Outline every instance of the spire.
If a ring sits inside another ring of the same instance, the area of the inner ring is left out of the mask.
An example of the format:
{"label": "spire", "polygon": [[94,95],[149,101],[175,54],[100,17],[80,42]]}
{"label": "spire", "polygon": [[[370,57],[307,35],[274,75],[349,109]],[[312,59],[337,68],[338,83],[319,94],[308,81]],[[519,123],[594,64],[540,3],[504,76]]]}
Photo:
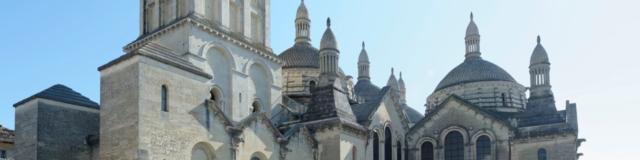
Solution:
{"label": "spire", "polygon": [[339,64],[339,51],[337,47],[337,42],[333,33],[330,27],[330,20],[328,17],[327,22],[327,28],[321,39],[320,50],[320,56],[319,60],[321,77],[321,85],[327,85],[332,84],[338,76],[339,67],[338,62]]}
{"label": "spire", "polygon": [[395,76],[394,72],[394,68],[391,68],[391,74],[387,83],[387,86],[391,87],[393,89],[398,89],[398,82]]}
{"label": "spire", "polygon": [[296,35],[295,42],[297,43],[301,43],[310,44],[311,41],[310,36],[310,26],[311,20],[310,22],[308,11],[304,3],[304,0],[302,0],[297,10],[296,18],[295,21]]}
{"label": "spire", "polygon": [[369,58],[367,52],[365,48],[365,43],[363,40],[362,45],[362,49],[359,56],[358,65],[358,80],[370,80],[370,78],[369,73],[370,73],[369,69],[370,65]]}
{"label": "spire", "polygon": [[400,102],[401,104],[405,104],[406,102],[406,91],[405,84],[403,78],[402,72],[399,73],[399,78],[398,82],[400,95]]}
{"label": "spire", "polygon": [[530,70],[531,90],[531,96],[535,97],[538,96],[545,96],[552,95],[550,81],[550,64],[548,56],[546,51],[542,45],[540,36],[537,36],[537,43],[531,56],[529,70]]}
{"label": "spire", "polygon": [[327,19],[326,26],[327,24],[327,28],[330,28],[331,24],[331,21],[329,16]]}
{"label": "spire", "polygon": [[468,59],[471,58],[479,58],[481,54],[480,51],[480,36],[478,28],[474,21],[474,16],[472,12],[470,15],[470,21],[467,28],[466,33],[465,39],[466,51],[465,57]]}

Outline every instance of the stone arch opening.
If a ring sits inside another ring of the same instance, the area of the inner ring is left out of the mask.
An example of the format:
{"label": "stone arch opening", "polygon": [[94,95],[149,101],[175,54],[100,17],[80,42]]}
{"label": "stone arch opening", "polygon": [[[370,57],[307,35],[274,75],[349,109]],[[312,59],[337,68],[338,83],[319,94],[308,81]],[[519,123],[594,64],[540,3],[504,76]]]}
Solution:
{"label": "stone arch opening", "polygon": [[191,160],[214,160],[215,158],[214,150],[212,146],[207,143],[203,142],[199,142],[201,143],[197,143],[193,148],[191,154]]}

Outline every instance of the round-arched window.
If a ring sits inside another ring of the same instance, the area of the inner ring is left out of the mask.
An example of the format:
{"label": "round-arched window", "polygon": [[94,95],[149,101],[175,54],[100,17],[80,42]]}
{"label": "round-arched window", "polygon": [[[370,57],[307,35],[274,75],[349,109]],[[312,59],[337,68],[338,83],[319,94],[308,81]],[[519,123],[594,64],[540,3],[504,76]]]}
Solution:
{"label": "round-arched window", "polygon": [[476,159],[479,160],[487,160],[491,159],[491,141],[488,136],[480,136],[476,141]]}
{"label": "round-arched window", "polygon": [[424,160],[434,160],[434,151],[433,144],[430,142],[424,142],[421,146],[421,150],[420,154],[421,158],[419,159]]}
{"label": "round-arched window", "polygon": [[445,160],[464,160],[464,141],[463,137],[461,133],[456,131],[451,132],[446,135],[445,139]]}

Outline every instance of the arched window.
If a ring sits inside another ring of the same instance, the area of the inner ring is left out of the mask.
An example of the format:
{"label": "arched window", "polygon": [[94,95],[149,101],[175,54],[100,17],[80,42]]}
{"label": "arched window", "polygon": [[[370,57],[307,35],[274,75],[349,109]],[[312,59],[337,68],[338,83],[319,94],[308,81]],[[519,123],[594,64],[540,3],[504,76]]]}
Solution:
{"label": "arched window", "polygon": [[357,149],[354,145],[352,148],[352,160],[357,160]]}
{"label": "arched window", "polygon": [[396,160],[402,160],[402,146],[400,142],[398,141],[396,144]]}
{"label": "arched window", "polygon": [[166,86],[164,84],[161,88],[161,111],[168,112],[168,90]]}
{"label": "arched window", "polygon": [[254,101],[252,104],[251,110],[250,108],[251,113],[255,113],[260,112],[260,105],[258,101]]}
{"label": "arched window", "polygon": [[491,141],[488,136],[480,136],[476,141],[476,160],[490,160],[491,158]]}
{"label": "arched window", "polygon": [[538,150],[538,160],[547,160],[547,153],[545,149],[542,148]]}
{"label": "arched window", "polygon": [[456,131],[451,132],[446,135],[445,139],[445,160],[464,160],[464,142],[463,137],[461,133]]}
{"label": "arched window", "polygon": [[392,138],[391,131],[387,126],[385,129],[385,135],[384,133],[385,139],[384,154],[385,160],[392,160]]}
{"label": "arched window", "polygon": [[376,131],[375,133],[374,131],[373,136],[373,160],[379,160],[379,149],[380,151],[379,142],[380,144],[379,140],[379,136]]}
{"label": "arched window", "polygon": [[424,142],[421,146],[421,153],[420,151],[421,159],[419,160],[434,160],[434,155],[433,144],[429,142]]}
{"label": "arched window", "polygon": [[205,143],[198,143],[193,147],[191,155],[191,160],[213,160],[214,158],[214,153],[213,148],[209,145]]}

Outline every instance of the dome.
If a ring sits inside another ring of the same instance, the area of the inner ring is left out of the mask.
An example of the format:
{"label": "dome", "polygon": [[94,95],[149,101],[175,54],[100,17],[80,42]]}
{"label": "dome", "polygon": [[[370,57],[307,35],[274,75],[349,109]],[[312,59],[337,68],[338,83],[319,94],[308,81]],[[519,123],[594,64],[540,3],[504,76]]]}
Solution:
{"label": "dome", "polygon": [[542,45],[540,43],[540,38],[538,35],[537,43],[538,41],[537,45],[534,50],[531,57],[530,62],[531,65],[538,64],[549,64],[549,59],[546,51]]}
{"label": "dome", "polygon": [[294,46],[288,49],[281,53],[278,57],[285,62],[283,68],[319,68],[319,51],[315,48],[309,44],[305,43],[296,43]]}
{"label": "dome", "polygon": [[330,19],[327,19],[327,28],[323,35],[321,39],[320,49],[337,49],[337,42],[335,37],[330,27]]}
{"label": "dome", "polygon": [[369,58],[367,53],[365,49],[364,50],[364,46],[363,44],[363,49],[362,49],[358,59],[359,59],[358,62],[369,62]]}
{"label": "dome", "polygon": [[366,100],[364,101],[370,101],[377,97],[377,96],[381,90],[380,88],[372,83],[368,80],[359,80],[354,87],[354,91],[357,96],[362,97]]}
{"label": "dome", "polygon": [[516,82],[505,70],[494,64],[490,62],[484,60],[480,58],[467,58],[463,63],[459,65],[448,73],[442,81],[437,85],[436,91],[452,86],[460,84],[467,83],[485,81],[501,81]]}
{"label": "dome", "polygon": [[304,0],[302,0],[302,1],[299,6],[297,10],[296,19],[302,18],[304,19],[308,19],[308,11],[304,3]]}
{"label": "dome", "polygon": [[479,30],[477,26],[473,20],[473,13],[471,13],[470,18],[471,16],[471,20],[467,28],[466,32],[466,36],[480,35],[479,34]]}

